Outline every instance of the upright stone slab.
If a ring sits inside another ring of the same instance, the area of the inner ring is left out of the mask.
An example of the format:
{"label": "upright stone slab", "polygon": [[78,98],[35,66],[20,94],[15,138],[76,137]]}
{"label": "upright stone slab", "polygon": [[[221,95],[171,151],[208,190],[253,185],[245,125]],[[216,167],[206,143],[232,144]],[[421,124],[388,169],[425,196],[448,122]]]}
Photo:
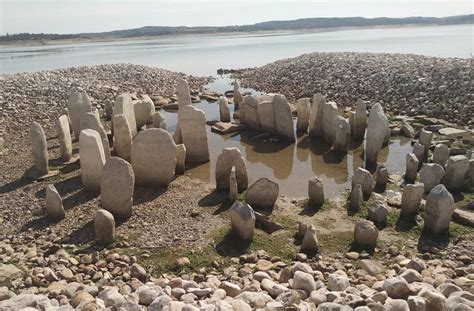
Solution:
{"label": "upright stone slab", "polygon": [[81,132],[79,140],[79,148],[81,172],[81,177],[84,188],[89,191],[96,192],[100,192],[100,182],[102,174],[102,170],[106,160],[100,135],[97,131],[90,129],[86,129]]}
{"label": "upright stone slab", "polygon": [[284,96],[278,94],[273,97],[273,105],[275,124],[276,130],[278,135],[286,139],[291,142],[295,141],[294,127],[293,123],[293,119],[290,105]]}
{"label": "upright stone slab", "polygon": [[387,169],[384,165],[380,165],[377,169],[376,176],[376,187],[381,188],[385,188],[388,182],[389,174]]}
{"label": "upright stone slab", "polygon": [[440,165],[444,168],[445,168],[447,160],[448,160],[449,156],[449,147],[443,144],[437,144],[434,149],[433,154],[433,163],[436,163]]}
{"label": "upright stone slab", "polygon": [[46,212],[48,216],[56,220],[60,220],[65,218],[65,213],[61,197],[58,192],[54,186],[54,185],[51,184],[46,186]]}
{"label": "upright stone slab", "polygon": [[74,133],[73,132],[72,125],[69,112],[68,108],[63,108],[60,113],[60,116],[64,116],[63,115],[67,117],[69,128],[70,134]]}
{"label": "upright stone slab", "polygon": [[418,183],[416,184],[409,184],[405,185],[404,190],[402,195],[401,208],[401,215],[409,216],[417,214],[420,207],[421,202],[424,192],[424,183]]}
{"label": "upright stone slab", "polygon": [[348,122],[344,117],[338,116],[336,120],[335,134],[334,139],[334,149],[338,151],[345,152],[347,152],[350,140],[351,130],[350,126]]}
{"label": "upright stone slab", "polygon": [[176,151],[176,167],[175,171],[177,175],[181,175],[184,174],[186,168],[185,164],[186,158],[186,148],[184,144],[179,144],[175,146],[177,147]]}
{"label": "upright stone slab", "polygon": [[360,184],[361,185],[363,194],[365,198],[366,198],[370,197],[371,193],[372,193],[374,184],[372,175],[369,171],[360,167],[359,167],[354,174],[351,181],[352,187],[353,190],[356,184]]}
{"label": "upright stone slab", "polygon": [[300,132],[306,133],[308,129],[310,116],[310,99],[308,98],[302,98],[297,100],[296,106],[297,110],[297,131]]}
{"label": "upright stone slab", "polygon": [[129,162],[131,162],[132,137],[132,134],[127,118],[122,114],[118,114],[113,117],[114,141],[114,149],[117,156]]}
{"label": "upright stone slab", "polygon": [[324,97],[320,93],[313,95],[313,101],[311,105],[310,117],[308,133],[310,137],[319,137],[323,136],[323,109],[326,102]]}
{"label": "upright stone slab", "polygon": [[430,149],[433,136],[433,132],[423,129],[422,128],[419,139],[419,143],[424,146],[424,153],[426,157],[428,154],[429,149]]}
{"label": "upright stone slab", "polygon": [[389,213],[389,212],[384,201],[375,201],[368,206],[368,214],[367,219],[372,221],[376,224],[382,224],[386,222],[386,219]]}
{"label": "upright stone slab", "polygon": [[233,166],[230,172],[229,177],[229,193],[228,197],[230,202],[233,203],[237,200],[238,191],[238,187],[236,174],[236,170],[235,166]]}
{"label": "upright stone slab", "polygon": [[325,141],[332,144],[334,142],[335,132],[337,124],[338,111],[337,104],[334,102],[328,102],[323,104],[323,137]]}
{"label": "upright stone slab", "polygon": [[172,180],[175,174],[177,148],[170,134],[166,131],[162,129],[156,129],[152,128],[140,132],[133,141],[131,156],[131,163],[135,174],[136,184],[151,187],[167,187]]}
{"label": "upright stone slab", "polygon": [[240,90],[240,84],[239,80],[235,80],[234,83],[233,91],[234,107],[235,110],[239,110],[241,105],[243,101],[243,97]]}
{"label": "upright stone slab", "polygon": [[455,209],[454,201],[453,197],[450,192],[446,189],[444,185],[437,185],[431,190],[426,199],[426,203],[424,215],[425,224],[425,228],[430,232],[436,234],[441,233],[449,228],[450,221],[453,213]]}
{"label": "upright stone slab", "polygon": [[311,178],[310,178],[308,182],[308,198],[309,196],[308,205],[311,206],[320,206],[324,204],[325,197],[324,194],[323,184],[320,178],[319,178],[315,176]]}
{"label": "upright stone slab", "polygon": [[231,171],[232,167],[235,167],[235,171],[238,187],[238,192],[243,192],[248,186],[248,178],[247,173],[246,162],[239,149],[235,147],[229,148],[224,148],[221,153],[218,157],[216,163],[215,175],[216,183],[216,187],[225,189],[229,188],[229,175]]}
{"label": "upright stone slab", "polygon": [[153,102],[149,96],[145,95],[143,95],[141,100],[134,101],[133,104],[134,111],[137,127],[137,128],[141,128],[149,122],[152,118],[155,112],[155,107]]}
{"label": "upright stone slab", "polygon": [[422,168],[419,175],[420,175],[420,179],[421,181],[424,185],[424,189],[425,193],[427,193],[431,191],[435,186],[441,183],[441,181],[445,174],[445,172],[442,166],[438,164],[434,163],[429,163],[431,164],[425,164]]}
{"label": "upright stone slab", "polygon": [[276,130],[274,111],[273,106],[273,102],[271,101],[264,101],[260,103],[259,103],[257,107],[257,111],[259,120],[259,123],[263,132],[271,134],[278,134]]}
{"label": "upright stone slab", "polygon": [[232,229],[240,239],[248,241],[252,240],[254,233],[255,223],[256,219],[255,214],[252,208],[249,204],[243,204],[239,202],[235,202],[232,206],[229,211]]}
{"label": "upright stone slab", "polygon": [[366,161],[369,163],[376,163],[378,154],[384,143],[388,132],[388,137],[390,134],[390,130],[388,120],[384,113],[382,106],[378,103],[372,107],[369,115],[367,127],[367,131],[365,143],[365,149]]}
{"label": "upright stone slab", "polygon": [[472,187],[474,187],[474,159],[470,159],[469,162],[469,170],[467,176],[470,181],[471,188]]}
{"label": "upright stone slab", "polygon": [[167,128],[166,122],[163,115],[159,112],[155,112],[155,113],[153,116],[153,127],[156,128],[160,128],[166,130]]}
{"label": "upright stone slab", "polygon": [[302,252],[308,254],[313,254],[317,252],[319,247],[319,243],[317,238],[316,227],[312,224],[308,226],[303,238],[301,245],[300,252]]}
{"label": "upright stone slab", "polygon": [[367,111],[366,104],[363,100],[359,99],[356,104],[353,127],[352,130],[352,134],[354,138],[359,139],[363,139],[365,135],[365,131],[367,127]]}
{"label": "upright stone slab", "polygon": [[108,99],[107,98],[104,102],[104,107],[106,120],[111,120],[113,115],[113,106],[112,102]]}
{"label": "upright stone slab", "polygon": [[258,113],[257,107],[258,105],[258,101],[256,97],[254,96],[249,95],[244,97],[244,100],[242,109],[244,113],[245,117],[245,123],[246,127],[250,130],[256,131],[260,131],[261,130]]}
{"label": "upright stone slab", "polygon": [[204,112],[192,106],[188,105],[181,108],[178,113],[179,123],[182,139],[186,149],[186,162],[205,162],[209,161],[209,154],[208,141],[206,127],[206,118]]}
{"label": "upright stone slab", "polygon": [[127,93],[126,93],[119,96],[114,107],[114,116],[120,114],[124,115],[127,119],[131,132],[133,139],[137,134],[137,126],[135,114],[131,94]]}
{"label": "upright stone slab", "polygon": [[95,233],[97,242],[104,245],[112,243],[115,238],[115,221],[113,215],[109,212],[105,210],[101,209],[96,212],[94,221]]}
{"label": "upright stone slab", "polygon": [[70,133],[69,122],[68,117],[62,114],[56,122],[56,132],[57,132],[60,149],[61,159],[65,162],[69,162],[72,158],[72,141]]}
{"label": "upright stone slab", "polygon": [[81,119],[81,131],[85,129],[91,129],[96,131],[100,135],[104,153],[106,158],[106,160],[110,158],[111,154],[110,152],[110,148],[107,135],[103,126],[98,118],[95,114],[94,112],[88,112],[83,115]]}
{"label": "upright stone slab", "polygon": [[92,105],[90,100],[88,96],[85,92],[72,92],[68,98],[67,106],[74,134],[76,140],[78,139],[81,131],[81,119],[84,114],[88,112],[92,112]]}
{"label": "upright stone slab", "polygon": [[251,185],[246,192],[246,202],[255,208],[269,209],[273,208],[278,196],[279,192],[279,188],[278,184],[266,178],[260,178]]}
{"label": "upright stone slab", "polygon": [[460,191],[463,187],[465,179],[466,181],[466,176],[469,170],[469,160],[466,156],[462,155],[453,156],[448,158],[446,169],[446,173],[444,177],[443,182],[447,189],[451,191]]}
{"label": "upright stone slab", "polygon": [[419,162],[419,164],[423,163],[423,162],[425,158],[425,147],[422,145],[418,143],[416,143],[414,144],[413,153],[417,158]]}
{"label": "upright stone slab", "polygon": [[127,219],[132,216],[133,195],[135,180],[135,176],[131,165],[126,161],[118,157],[111,157],[106,163],[103,168],[101,180],[101,200],[102,208],[113,214],[116,219]]}
{"label": "upright stone slab", "polygon": [[223,122],[229,122],[231,121],[230,112],[228,105],[227,97],[221,96],[219,98],[219,104],[220,120]]}
{"label": "upright stone slab", "polygon": [[39,123],[33,122],[30,128],[30,132],[29,133],[34,160],[35,164],[35,168],[40,175],[47,175],[49,171],[48,163],[49,159],[48,154],[46,137],[43,129]]}
{"label": "upright stone slab", "polygon": [[409,152],[406,156],[406,164],[405,177],[405,181],[409,183],[413,183],[416,179],[419,165],[419,161],[415,154]]}
{"label": "upright stone slab", "polygon": [[355,243],[362,247],[366,247],[371,249],[375,247],[377,242],[378,236],[378,230],[376,226],[370,221],[363,219],[358,219],[355,225],[354,232],[354,239]]}
{"label": "upright stone slab", "polygon": [[354,210],[359,210],[363,202],[363,198],[362,185],[360,184],[355,184],[352,188],[350,195],[349,204],[349,209]]}
{"label": "upright stone slab", "polygon": [[190,105],[192,104],[189,87],[187,82],[184,79],[179,81],[177,88],[178,103],[179,109],[183,108],[185,106]]}

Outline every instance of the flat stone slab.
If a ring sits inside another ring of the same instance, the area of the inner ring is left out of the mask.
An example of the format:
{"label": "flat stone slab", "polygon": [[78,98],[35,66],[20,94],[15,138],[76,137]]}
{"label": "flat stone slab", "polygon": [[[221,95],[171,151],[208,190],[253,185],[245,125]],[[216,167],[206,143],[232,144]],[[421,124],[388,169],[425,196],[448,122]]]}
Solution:
{"label": "flat stone slab", "polygon": [[172,104],[167,104],[162,106],[161,108],[167,110],[178,110],[179,108],[178,104],[176,103],[170,103]]}
{"label": "flat stone slab", "polygon": [[464,210],[460,209],[456,209],[453,213],[452,217],[455,222],[471,227],[474,227],[474,212]]}
{"label": "flat stone slab", "polygon": [[439,130],[439,134],[446,136],[456,136],[465,134],[468,132],[465,130],[448,127],[447,128],[443,128]]}
{"label": "flat stone slab", "polygon": [[49,171],[48,174],[42,174],[35,170],[28,173],[27,176],[35,180],[42,181],[40,180],[45,180],[58,175],[61,172],[58,170]]}
{"label": "flat stone slab", "polygon": [[216,122],[215,124],[211,126],[211,131],[222,135],[232,133],[239,132],[245,128],[245,126],[237,124],[224,122]]}

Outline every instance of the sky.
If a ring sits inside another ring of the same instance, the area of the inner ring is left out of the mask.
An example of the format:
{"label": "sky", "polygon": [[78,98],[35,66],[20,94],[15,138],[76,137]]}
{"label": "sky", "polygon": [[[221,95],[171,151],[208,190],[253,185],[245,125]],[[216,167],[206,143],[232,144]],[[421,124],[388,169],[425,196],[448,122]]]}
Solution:
{"label": "sky", "polygon": [[350,16],[381,17],[433,16],[438,17],[473,13],[473,1],[469,0],[193,0],[53,0],[0,0],[0,34],[25,32],[38,33],[67,33],[98,32],[147,26],[213,26],[249,24],[272,20],[287,20],[312,17],[346,17]]}

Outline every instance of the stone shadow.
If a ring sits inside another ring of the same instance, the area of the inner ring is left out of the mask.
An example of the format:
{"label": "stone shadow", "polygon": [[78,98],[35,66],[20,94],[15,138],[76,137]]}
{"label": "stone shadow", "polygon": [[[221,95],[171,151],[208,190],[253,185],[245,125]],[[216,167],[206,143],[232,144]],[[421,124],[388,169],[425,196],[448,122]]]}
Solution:
{"label": "stone shadow", "polygon": [[246,241],[241,239],[236,235],[234,234],[232,230],[229,230],[224,236],[222,240],[217,244],[215,248],[217,253],[222,256],[227,257],[237,257],[245,253],[248,249],[252,241]]}
{"label": "stone shadow", "polygon": [[324,163],[329,164],[339,164],[343,161],[347,154],[347,153],[342,152],[332,149],[323,155],[323,159]]}
{"label": "stone shadow", "polygon": [[41,217],[33,219],[27,222],[21,226],[20,231],[22,232],[30,230],[39,231],[44,230],[56,222],[56,221],[52,219],[45,214],[41,216]]}
{"label": "stone shadow", "polygon": [[35,171],[34,165],[24,173],[20,178],[0,186],[0,194],[3,194],[15,191],[30,184],[34,182],[34,180],[30,177],[33,172],[34,171]]}
{"label": "stone shadow", "polygon": [[153,201],[167,191],[167,188],[150,188],[142,186],[138,186],[136,185],[134,189],[133,198],[133,206]]}
{"label": "stone shadow", "polygon": [[94,219],[85,224],[81,227],[76,229],[64,236],[62,240],[64,243],[73,244],[83,244],[92,242],[96,239],[95,238]]}
{"label": "stone shadow", "polygon": [[313,216],[321,210],[323,205],[310,205],[309,202],[305,202],[305,203],[302,210],[298,213],[298,215],[303,216],[307,216],[311,217]]}
{"label": "stone shadow", "polygon": [[228,194],[227,190],[223,189],[215,189],[210,193],[199,200],[198,205],[201,207],[209,207],[218,205],[224,203],[228,198]]}

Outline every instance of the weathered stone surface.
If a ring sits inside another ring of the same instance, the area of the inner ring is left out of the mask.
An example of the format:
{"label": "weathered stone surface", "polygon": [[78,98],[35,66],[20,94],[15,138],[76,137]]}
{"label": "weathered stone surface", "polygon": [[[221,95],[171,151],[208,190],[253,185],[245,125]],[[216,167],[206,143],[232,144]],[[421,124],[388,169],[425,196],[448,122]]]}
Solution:
{"label": "weathered stone surface", "polygon": [[448,159],[446,167],[446,172],[443,180],[443,184],[451,191],[458,191],[462,189],[467,174],[469,170],[469,160],[466,156],[462,155],[456,155],[458,156],[453,156]]}
{"label": "weathered stone surface", "polygon": [[308,195],[309,199],[308,204],[310,206],[320,206],[324,204],[325,196],[324,198],[324,193],[323,184],[320,178],[319,178],[315,176],[311,178],[310,178],[308,182]]}
{"label": "weathered stone surface", "polygon": [[364,270],[368,272],[371,276],[376,276],[383,273],[386,269],[382,263],[378,261],[369,259],[363,259],[359,261],[359,267]]}
{"label": "weathered stone surface", "polygon": [[243,101],[244,100],[240,90],[240,84],[239,80],[235,80],[233,84],[233,94],[234,108],[235,110],[239,110],[240,109],[240,105]]}
{"label": "weathered stone surface", "polygon": [[265,209],[269,208],[273,208],[278,196],[279,192],[279,188],[278,184],[266,178],[260,178],[251,185],[248,189],[246,193],[246,202],[255,208],[261,208]]}
{"label": "weathered stone surface", "polygon": [[81,171],[81,177],[84,188],[89,191],[96,192],[100,192],[100,181],[102,173],[102,169],[106,160],[100,135],[97,131],[90,129],[86,129],[81,132],[79,140],[79,148]]}
{"label": "weathered stone surface", "polygon": [[109,212],[105,210],[101,209],[96,212],[94,223],[96,239],[98,243],[103,244],[108,244],[114,241],[115,235],[115,221],[113,215]]}
{"label": "weathered stone surface", "polygon": [[244,97],[244,99],[241,111],[245,115],[244,119],[240,118],[242,124],[242,120],[243,122],[249,130],[257,131],[261,130],[258,113],[257,107],[258,105],[258,101],[256,97],[254,96],[248,95]]}
{"label": "weathered stone surface", "polygon": [[362,185],[360,184],[355,184],[352,188],[350,195],[350,199],[349,208],[355,210],[359,210],[359,209],[363,202],[363,198]]}
{"label": "weathered stone surface", "polygon": [[365,198],[368,198],[372,194],[374,181],[373,183],[373,178],[370,172],[363,168],[359,167],[356,171],[352,177],[352,187],[353,189],[356,184],[360,184],[362,187],[362,191]]}
{"label": "weathered stone surface", "polygon": [[454,221],[460,224],[471,227],[474,227],[474,213],[473,211],[465,210],[458,208],[453,212],[453,213],[452,217]]}
{"label": "weathered stone surface", "polygon": [[341,292],[343,291],[350,286],[350,284],[349,279],[345,276],[339,274],[333,273],[328,276],[328,289],[332,291],[337,291]]}
{"label": "weathered stone surface", "polygon": [[406,166],[405,175],[404,177],[406,182],[412,183],[416,180],[419,163],[419,161],[415,154],[409,152],[406,156]]}
{"label": "weathered stone surface", "polygon": [[101,200],[102,208],[113,214],[115,218],[122,219],[127,219],[132,215],[133,195],[135,180],[135,176],[131,165],[126,161],[118,157],[111,157],[106,163],[103,168],[101,180]]}
{"label": "weathered stone surface", "polygon": [[276,132],[281,136],[291,142],[295,141],[294,127],[293,123],[293,119],[291,109],[289,103],[283,95],[278,94],[273,97],[273,105],[275,124]]}
{"label": "weathered stone surface", "polygon": [[359,99],[356,104],[354,119],[353,127],[351,128],[353,137],[357,139],[363,139],[365,135],[365,131],[367,127],[367,111],[366,104],[363,100]]}
{"label": "weathered stone surface", "polygon": [[43,129],[39,123],[33,122],[30,128],[30,132],[29,133],[34,160],[35,164],[35,168],[39,173],[44,175],[48,174],[49,170],[48,163],[49,159],[48,154],[46,137]]}
{"label": "weathered stone surface", "polygon": [[297,125],[296,127],[298,132],[307,132],[309,124],[310,114],[310,99],[308,98],[302,98],[297,100],[296,106],[297,110]]}
{"label": "weathered stone surface", "polygon": [[155,112],[155,107],[153,102],[148,95],[143,95],[141,100],[140,100],[133,102],[133,105],[136,122],[138,128],[140,128],[147,124],[151,119],[153,116]]}
{"label": "weathered stone surface", "polygon": [[449,147],[444,144],[437,144],[434,149],[433,154],[433,163],[434,163],[441,165],[444,169],[447,161],[449,157]]}
{"label": "weathered stone surface", "polygon": [[347,152],[350,139],[351,131],[350,126],[348,122],[344,117],[338,116],[336,120],[335,128],[334,141],[334,149],[343,152]]}
{"label": "weathered stone surface", "polygon": [[186,166],[185,167],[186,155],[186,148],[184,144],[178,144],[180,145],[176,145],[176,168],[175,170],[176,174],[180,174],[178,175],[184,174]]}
{"label": "weathered stone surface", "polygon": [[319,137],[323,135],[323,109],[326,102],[324,97],[320,93],[313,95],[313,100],[311,106],[310,118],[309,125],[309,137]]}
{"label": "weathered stone surface", "polygon": [[249,204],[243,204],[239,202],[235,202],[232,206],[229,211],[232,228],[239,238],[243,240],[252,240],[254,232],[255,224],[255,214],[252,208]]}
{"label": "weathered stone surface", "polygon": [[61,159],[66,162],[72,159],[72,141],[70,133],[69,121],[67,116],[61,115],[55,124],[58,137],[59,145],[60,149]]}
{"label": "weathered stone surface", "polygon": [[239,192],[243,192],[248,186],[248,178],[247,173],[246,162],[239,149],[235,147],[230,148],[224,148],[221,153],[218,157],[216,163],[215,175],[216,183],[216,188],[229,188],[229,175],[232,167],[235,167],[237,183]]}
{"label": "weathered stone surface", "polygon": [[236,174],[236,170],[235,166],[233,166],[230,172],[229,177],[229,193],[228,197],[230,202],[233,203],[237,200],[238,190],[238,186]]}
{"label": "weathered stone surface", "polygon": [[218,134],[222,135],[239,132],[246,127],[240,124],[233,123],[215,122],[211,127],[211,131]]}
{"label": "weathered stone surface", "polygon": [[415,143],[413,146],[413,153],[417,158],[420,164],[424,161],[425,157],[425,153],[424,146],[418,143]]}
{"label": "weathered stone surface", "polygon": [[153,116],[153,127],[156,128],[160,128],[166,130],[166,122],[163,116],[160,112],[155,112]]}
{"label": "weathered stone surface", "polygon": [[337,104],[334,102],[327,102],[323,104],[323,137],[325,141],[332,144],[334,140],[335,132],[337,124],[337,120],[338,112]]}
{"label": "weathered stone surface", "polygon": [[390,137],[390,130],[388,120],[384,113],[382,106],[378,103],[371,108],[370,113],[368,119],[366,140],[365,143],[365,149],[366,161],[370,163],[376,163],[378,154],[384,143],[386,139],[387,133]]}
{"label": "weathered stone surface", "polygon": [[106,120],[110,120],[112,118],[113,112],[113,106],[112,101],[111,101],[108,99],[105,100],[104,101],[104,108]]}
{"label": "weathered stone surface", "polygon": [[426,203],[424,215],[425,224],[425,228],[429,231],[435,234],[438,234],[448,229],[451,218],[455,208],[453,196],[449,192],[444,185],[437,185],[431,190],[426,199]]}
{"label": "weathered stone surface", "polygon": [[417,214],[418,210],[419,210],[424,191],[424,183],[418,183],[416,184],[409,184],[405,185],[404,190],[402,195],[401,208],[401,214],[409,216],[409,215],[413,215]]}
{"label": "weathered stone surface", "polygon": [[105,157],[108,159],[110,158],[110,149],[107,135],[103,126],[100,121],[100,120],[94,112],[88,112],[84,114],[83,115],[80,123],[81,131],[85,129],[91,129],[96,131],[100,135]]}
{"label": "weathered stone surface", "polygon": [[223,96],[222,96],[220,97],[219,98],[219,104],[220,120],[223,122],[229,122],[231,121],[230,110],[229,110],[227,98]]}
{"label": "weathered stone surface", "polygon": [[66,107],[62,109],[60,113],[60,116],[66,116],[68,121],[70,135],[71,134],[73,133],[72,124],[70,119],[68,107],[67,109]]}
{"label": "weathered stone surface", "polygon": [[84,114],[88,112],[92,112],[92,105],[90,100],[88,96],[85,92],[72,92],[68,98],[67,106],[69,115],[71,122],[76,141],[78,139],[81,131],[81,119]]}
{"label": "weathered stone surface", "polygon": [[429,164],[424,164],[421,170],[420,171],[420,179],[421,181],[424,185],[424,192],[427,193],[431,191],[435,186],[441,183],[441,181],[445,174],[444,168],[440,165],[435,163],[431,163]]}
{"label": "weathered stone surface", "polygon": [[209,154],[208,141],[206,127],[206,118],[204,112],[192,106],[188,105],[181,108],[178,113],[179,125],[183,142],[186,148],[186,162],[205,162],[209,161]]}
{"label": "weathered stone surface", "polygon": [[46,186],[46,212],[48,216],[56,220],[59,220],[64,219],[65,215],[64,207],[63,206],[61,197],[56,189],[54,185],[51,184]]}
{"label": "weathered stone surface", "polygon": [[428,152],[431,146],[431,142],[433,138],[433,133],[434,132],[423,129],[422,128],[419,139],[419,143],[424,146],[424,154],[428,156]]}
{"label": "weathered stone surface", "polygon": [[474,187],[474,158],[469,160],[469,169],[466,177],[470,180],[470,183],[471,187]]}
{"label": "weathered stone surface", "polygon": [[132,134],[127,118],[122,114],[116,114],[113,118],[114,145],[114,149],[117,156],[129,162],[131,161],[132,139]]}
{"label": "weathered stone surface", "polygon": [[383,284],[382,288],[386,291],[389,297],[395,299],[406,299],[410,293],[410,290],[407,281],[403,278],[399,276],[398,277],[394,277],[386,279]]}
{"label": "weathered stone surface", "polygon": [[416,134],[414,128],[408,122],[408,121],[404,119],[401,124],[401,133],[405,136],[409,138],[414,138]]}
{"label": "weathered stone surface", "polygon": [[374,248],[376,244],[378,237],[378,230],[376,226],[370,221],[363,219],[358,219],[355,225],[354,234],[354,240],[358,245],[363,247]]}
{"label": "weathered stone surface", "polygon": [[154,187],[167,187],[175,175],[176,159],[177,148],[170,134],[166,130],[153,128],[140,132],[133,141],[131,156],[131,163],[135,174],[136,182],[139,185]]}
{"label": "weathered stone surface", "polygon": [[179,81],[177,88],[178,103],[179,109],[183,108],[184,106],[191,105],[192,103],[190,92],[188,84],[186,80],[183,79]]}
{"label": "weathered stone surface", "polygon": [[115,116],[116,115],[121,114],[125,116],[128,122],[132,136],[133,139],[137,134],[137,126],[135,114],[131,94],[127,93],[126,93],[119,96],[118,97],[116,103],[114,107],[113,115]]}
{"label": "weathered stone surface", "polygon": [[259,118],[259,121],[262,131],[268,133],[273,134],[277,134],[275,123],[275,119],[273,105],[273,101],[263,101],[258,104],[257,109],[258,114]]}
{"label": "weathered stone surface", "polygon": [[387,208],[384,202],[380,201],[376,201],[369,205],[368,210],[368,219],[372,221],[377,224],[381,224],[385,223],[387,215],[389,213]]}
{"label": "weathered stone surface", "polygon": [[12,281],[18,278],[20,278],[25,274],[22,270],[18,269],[15,265],[11,264],[6,264],[0,263],[0,285],[1,287],[5,286],[7,287],[11,287],[12,283]]}
{"label": "weathered stone surface", "polygon": [[389,174],[387,169],[384,165],[380,165],[377,169],[376,174],[376,187],[380,188],[384,188],[388,182]]}
{"label": "weathered stone surface", "polygon": [[304,253],[311,254],[315,253],[318,251],[319,245],[318,238],[317,240],[316,227],[313,225],[309,225],[303,238],[300,251]]}

